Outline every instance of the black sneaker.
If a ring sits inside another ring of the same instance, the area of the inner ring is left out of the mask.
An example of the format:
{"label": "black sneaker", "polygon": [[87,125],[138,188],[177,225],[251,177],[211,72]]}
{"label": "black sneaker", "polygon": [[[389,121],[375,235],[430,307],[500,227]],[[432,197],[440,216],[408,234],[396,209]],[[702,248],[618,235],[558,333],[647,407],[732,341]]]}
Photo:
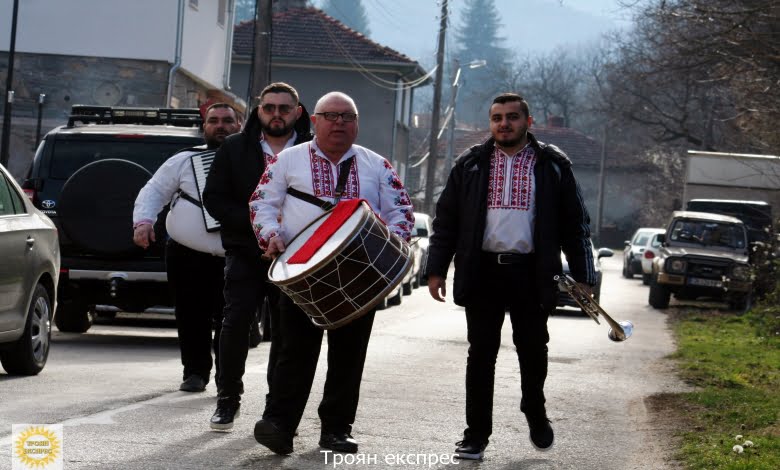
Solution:
{"label": "black sneaker", "polygon": [[205,391],[207,383],[205,379],[198,375],[193,374],[189,376],[184,380],[180,386],[180,391],[191,392],[201,392]]}
{"label": "black sneaker", "polygon": [[322,433],[319,443],[320,447],[338,452],[351,453],[357,453],[358,449],[358,442],[349,434],[345,432],[341,433]]}
{"label": "black sneaker", "polygon": [[535,448],[540,451],[547,451],[553,446],[554,440],[554,433],[546,414],[542,413],[543,414],[531,415],[525,415],[529,426],[530,434],[530,441]]}
{"label": "black sneaker", "polygon": [[455,451],[456,457],[461,459],[480,460],[484,457],[484,451],[488,443],[479,440],[467,438],[456,443],[457,447]]}
{"label": "black sneaker", "polygon": [[227,431],[232,429],[235,418],[236,420],[240,415],[240,402],[228,399],[220,399],[217,403],[217,408],[210,420],[210,425],[211,429],[219,431]]}
{"label": "black sneaker", "polygon": [[254,437],[258,443],[266,447],[275,453],[281,455],[290,455],[293,451],[293,436],[289,433],[283,431],[269,421],[262,419],[257,421],[254,430]]}

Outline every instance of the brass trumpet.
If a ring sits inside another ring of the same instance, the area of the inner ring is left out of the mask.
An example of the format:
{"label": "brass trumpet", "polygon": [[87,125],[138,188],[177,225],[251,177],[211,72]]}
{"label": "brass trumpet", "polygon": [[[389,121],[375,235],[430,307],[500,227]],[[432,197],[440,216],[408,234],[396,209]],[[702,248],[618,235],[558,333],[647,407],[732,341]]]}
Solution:
{"label": "brass trumpet", "polygon": [[617,322],[611,318],[597,302],[581,287],[576,282],[572,277],[567,274],[564,274],[553,277],[560,289],[565,290],[580,307],[587,314],[598,324],[600,324],[598,316],[602,315],[611,328],[608,333],[609,339],[616,342],[622,342],[629,338],[632,334],[634,326],[630,321],[623,321]]}

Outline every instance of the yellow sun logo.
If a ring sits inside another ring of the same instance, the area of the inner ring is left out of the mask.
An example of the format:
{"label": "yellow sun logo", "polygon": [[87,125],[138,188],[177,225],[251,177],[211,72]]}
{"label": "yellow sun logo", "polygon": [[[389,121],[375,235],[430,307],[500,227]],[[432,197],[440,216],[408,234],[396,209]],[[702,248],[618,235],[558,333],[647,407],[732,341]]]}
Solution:
{"label": "yellow sun logo", "polygon": [[15,455],[23,465],[29,468],[44,468],[55,461],[61,452],[61,443],[56,433],[49,430],[42,426],[38,427],[32,426],[19,434],[14,446],[14,451]]}

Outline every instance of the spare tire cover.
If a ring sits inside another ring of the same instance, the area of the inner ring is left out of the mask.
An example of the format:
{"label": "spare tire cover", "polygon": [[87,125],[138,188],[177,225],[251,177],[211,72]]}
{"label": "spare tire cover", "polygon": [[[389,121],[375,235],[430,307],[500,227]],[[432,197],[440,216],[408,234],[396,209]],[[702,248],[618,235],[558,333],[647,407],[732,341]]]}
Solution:
{"label": "spare tire cover", "polygon": [[135,200],[139,192],[151,177],[151,173],[140,165],[127,160],[117,159],[105,159],[90,163],[79,169],[66,181],[60,194],[58,215],[63,229],[72,242],[89,252],[104,255],[121,255],[133,253],[140,249],[133,244],[132,216]]}

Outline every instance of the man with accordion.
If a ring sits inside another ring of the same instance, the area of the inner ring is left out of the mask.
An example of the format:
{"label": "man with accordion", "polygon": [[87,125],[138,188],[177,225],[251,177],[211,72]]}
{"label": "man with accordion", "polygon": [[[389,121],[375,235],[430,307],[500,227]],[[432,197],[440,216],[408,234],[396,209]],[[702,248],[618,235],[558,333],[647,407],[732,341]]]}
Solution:
{"label": "man with accordion", "polygon": [[222,290],[224,262],[224,250],[218,233],[208,231],[198,189],[199,176],[196,168],[201,156],[209,157],[224,142],[225,138],[239,130],[241,123],[235,110],[229,104],[217,103],[207,107],[203,125],[205,145],[183,150],[170,157],[154,174],[137,196],[133,213],[134,243],[145,249],[155,240],[154,223],[162,208],[169,203],[171,208],[166,219],[166,227],[169,237],[166,243],[166,265],[168,280],[173,289],[175,297],[175,312],[184,378],[179,390],[187,392],[203,392],[209,380],[212,366],[212,326],[216,329],[213,343],[216,365],[215,381],[220,385],[219,341],[223,303]]}

